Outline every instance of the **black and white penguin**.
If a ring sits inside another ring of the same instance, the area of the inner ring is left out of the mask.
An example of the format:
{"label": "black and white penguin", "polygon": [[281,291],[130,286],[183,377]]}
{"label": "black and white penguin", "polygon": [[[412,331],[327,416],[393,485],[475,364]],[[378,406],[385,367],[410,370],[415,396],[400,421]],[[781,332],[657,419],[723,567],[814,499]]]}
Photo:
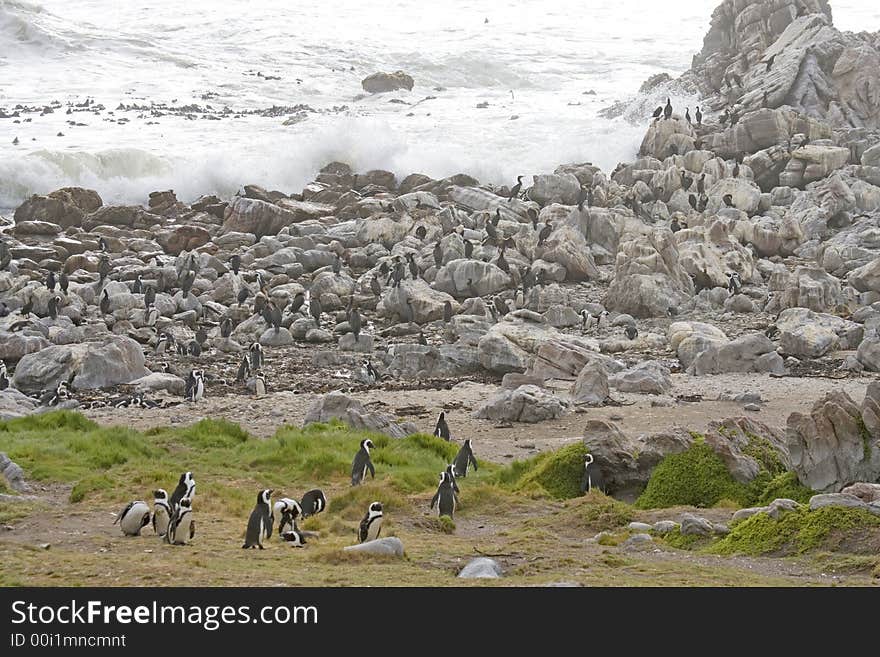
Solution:
{"label": "black and white penguin", "polygon": [[439,485],[437,490],[431,501],[430,509],[434,509],[437,505],[439,516],[448,516],[453,519],[456,507],[457,499],[451,483],[447,479],[447,472],[441,472]]}
{"label": "black and white penguin", "polygon": [[54,390],[52,390],[44,394],[41,398],[41,404],[48,406],[55,406],[69,399],[70,399],[70,384],[66,381],[61,381]]}
{"label": "black and white penguin", "polygon": [[266,489],[258,493],[256,504],[250,515],[246,530],[245,542],[241,548],[245,549],[257,547],[262,550],[263,548],[262,541],[271,538],[274,521],[271,504],[271,489]]}
{"label": "black and white penguin", "polygon": [[374,540],[378,538],[380,533],[383,520],[383,505],[379,502],[372,502],[369,507],[359,526],[359,542],[362,543]]}
{"label": "black and white penguin", "polygon": [[293,547],[304,547],[306,543],[305,535],[300,531],[296,529],[293,529],[280,534],[281,539],[289,544]]}
{"label": "black and white penguin", "polygon": [[742,288],[742,282],[739,273],[734,271],[727,274],[728,278],[728,289],[731,296],[739,294]]}
{"label": "black and white penguin", "polygon": [[250,374],[251,369],[249,360],[248,356],[244,356],[237,371],[236,380],[237,382],[241,382],[245,380]]}
{"label": "black and white penguin", "polygon": [[370,385],[375,384],[379,379],[378,373],[373,366],[370,359],[365,359],[362,364],[361,373],[362,378]]}
{"label": "black and white penguin", "polygon": [[142,528],[149,524],[150,520],[150,511],[148,505],[144,502],[139,500],[130,502],[120,514],[116,518],[113,524],[119,524],[125,536],[139,536]]}
{"label": "black and white penguin", "polygon": [[10,383],[7,372],[6,364],[0,359],[0,391],[4,390],[8,388]]}
{"label": "black and white penguin", "polygon": [[453,462],[453,471],[456,477],[466,477],[469,465],[473,465],[474,470],[478,471],[478,465],[472,450],[471,439],[466,439],[455,458]]}
{"label": "black and white penguin", "polygon": [[255,396],[259,398],[265,396],[267,391],[265,375],[261,372],[256,372],[254,378],[254,388]]}
{"label": "black and white penguin", "polygon": [[56,278],[54,272],[49,271],[46,278],[45,283],[46,286],[49,291],[54,291],[57,284]]}
{"label": "black and white penguin", "polygon": [[229,338],[231,335],[233,329],[233,325],[232,321],[229,317],[225,317],[220,323],[220,334],[222,338]]}
{"label": "black and white penguin", "polygon": [[581,484],[581,493],[587,493],[594,489],[598,490],[604,493],[606,492],[605,484],[600,470],[598,464],[594,463],[594,458],[592,454],[587,454],[585,458],[585,469]]}
{"label": "black and white penguin", "polygon": [[325,495],[321,489],[313,489],[304,494],[300,502],[302,518],[304,519],[312,515],[315,515],[325,510],[327,506],[327,500]]}
{"label": "black and white penguin", "polygon": [[259,342],[254,342],[249,346],[248,352],[251,370],[256,371],[262,369],[263,361],[263,354],[262,347]]}
{"label": "black and white penguin", "polygon": [[448,425],[445,418],[445,412],[441,411],[436,422],[432,435],[442,438],[448,441],[450,440],[450,433]]}
{"label": "black and white penguin", "polygon": [[360,444],[360,448],[353,459],[351,473],[351,485],[356,486],[363,482],[366,476],[368,470],[374,479],[375,477],[375,469],[372,463],[369,450],[375,446],[370,439],[363,439]]}
{"label": "black and white penguin", "polygon": [[598,330],[608,325],[610,313],[606,310],[602,310],[599,314],[596,319],[596,326]]}
{"label": "black and white penguin", "polygon": [[281,536],[287,531],[297,530],[297,519],[302,517],[302,508],[299,502],[290,498],[283,498],[275,502],[274,507],[274,513],[279,517],[278,530],[278,535]]}
{"label": "black and white penguin", "polygon": [[165,542],[174,545],[185,545],[194,538],[195,532],[195,524],[192,512],[192,500],[186,497],[180,500],[179,506],[169,522],[168,529],[165,535]]}
{"label": "black and white penguin", "polygon": [[155,532],[159,536],[164,536],[167,532],[172,512],[169,504],[167,492],[163,489],[157,489],[154,493],[154,504],[152,518],[152,526]]}
{"label": "black and white penguin", "polygon": [[638,331],[636,327],[632,325],[627,325],[625,328],[625,333],[626,337],[630,340],[635,340],[638,336]]}
{"label": "black and white penguin", "polygon": [[592,315],[586,308],[581,310],[580,315],[582,319],[582,332],[586,333],[586,332],[590,330],[594,317]]}
{"label": "black and white penguin", "polygon": [[204,374],[202,370],[192,370],[187,381],[186,394],[186,400],[193,402],[197,402],[203,399],[205,390],[204,378]]}
{"label": "black and white penguin", "polygon": [[456,480],[456,476],[454,468],[454,464],[449,463],[447,466],[445,471],[446,475],[446,481],[451,483],[451,486],[456,494],[461,493]]}
{"label": "black and white penguin", "polygon": [[192,472],[188,471],[180,475],[179,481],[169,501],[169,507],[172,514],[176,511],[181,499],[186,498],[193,499],[195,492],[196,483]]}

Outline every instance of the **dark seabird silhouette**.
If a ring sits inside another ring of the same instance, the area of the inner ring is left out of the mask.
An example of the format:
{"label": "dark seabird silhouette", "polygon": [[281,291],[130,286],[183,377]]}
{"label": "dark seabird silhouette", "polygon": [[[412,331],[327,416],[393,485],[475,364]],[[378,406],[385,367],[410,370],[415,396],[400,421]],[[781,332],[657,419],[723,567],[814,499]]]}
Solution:
{"label": "dark seabird silhouette", "polygon": [[673,110],[670,98],[668,96],[666,104],[663,111],[664,119],[667,120],[671,118]]}
{"label": "dark seabird silhouette", "polygon": [[688,124],[691,124],[692,122],[690,114],[689,109],[687,106],[686,109],[685,118]]}
{"label": "dark seabird silhouette", "polygon": [[551,234],[553,229],[550,221],[547,221],[539,234],[538,246],[542,246],[545,241]]}
{"label": "dark seabird silhouette", "polygon": [[523,176],[517,176],[517,182],[510,191],[509,197],[507,198],[508,202],[518,197],[519,194],[522,188],[522,180]]}
{"label": "dark seabird silhouette", "polygon": [[697,125],[701,125],[702,121],[702,117],[703,115],[701,111],[699,106],[696,107],[695,116]]}

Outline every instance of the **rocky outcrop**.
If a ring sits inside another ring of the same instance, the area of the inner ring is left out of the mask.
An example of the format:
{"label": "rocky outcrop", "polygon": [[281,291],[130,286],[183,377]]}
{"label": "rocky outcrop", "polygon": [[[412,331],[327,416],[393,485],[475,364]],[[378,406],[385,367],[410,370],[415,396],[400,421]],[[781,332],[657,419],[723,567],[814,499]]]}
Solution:
{"label": "rocky outcrop", "polygon": [[568,405],[566,401],[534,385],[523,385],[513,389],[499,388],[493,396],[481,407],[473,413],[475,418],[511,422],[534,423],[557,418],[564,414],[567,410]]}
{"label": "rocky outcrop", "polygon": [[839,492],[844,486],[856,481],[876,482],[880,476],[880,435],[868,433],[859,407],[845,392],[836,391],[827,394],[815,403],[809,414],[793,413],[788,418],[786,432],[786,446],[791,457],[792,467],[802,484],[814,490],[825,492]]}
{"label": "rocky outcrop", "polygon": [[814,312],[805,308],[791,308],[782,312],[775,323],[779,331],[779,342],[783,353],[802,358],[818,358],[833,350],[856,349],[863,339],[864,330],[861,325],[833,315]]}
{"label": "rocky outcrop", "polygon": [[323,396],[315,402],[306,415],[303,422],[303,426],[318,422],[326,422],[332,419],[338,419],[347,423],[352,429],[370,431],[384,434],[394,438],[403,438],[419,431],[412,423],[397,423],[393,415],[367,412],[362,403],[349,397],[338,391],[334,391]]}
{"label": "rocky outcrop", "polygon": [[762,333],[753,333],[722,344],[712,344],[698,354],[687,368],[687,373],[698,376],[709,374],[762,372],[782,373],[785,369],[784,363],[772,341]]}

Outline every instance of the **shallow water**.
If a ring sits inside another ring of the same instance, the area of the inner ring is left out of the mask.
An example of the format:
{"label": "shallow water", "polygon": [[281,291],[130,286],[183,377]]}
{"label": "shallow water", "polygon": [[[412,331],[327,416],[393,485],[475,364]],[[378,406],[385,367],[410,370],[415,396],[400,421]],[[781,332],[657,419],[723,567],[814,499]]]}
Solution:
{"label": "shallow water", "polygon": [[[360,169],[387,168],[402,176],[415,171],[438,177],[464,171],[488,182],[512,182],[516,175],[550,171],[560,162],[591,161],[608,170],[633,157],[644,132],[644,112],[660,99],[637,98],[638,87],[650,75],[664,71],[676,76],[686,69],[701,46],[716,0],[657,3],[623,0],[612,3],[589,0],[512,0],[502,5],[460,0],[429,4],[405,0],[296,4],[265,0],[227,2],[150,0],[138,4],[108,0],[44,0],[40,3],[0,0],[0,108],[93,100],[106,106],[106,112],[27,114],[29,124],[0,118],[0,208],[13,208],[31,193],[43,193],[68,184],[96,188],[107,202],[143,203],[151,190],[172,188],[186,202],[209,191],[226,196],[250,181],[288,192],[298,191],[328,160],[345,160]],[[120,103],[227,106],[237,111],[303,104],[313,109],[292,125],[282,125],[286,117],[241,116],[217,121],[114,111]],[[844,29],[880,30],[880,3],[848,0],[833,3],[835,24]],[[416,81],[414,90],[361,98],[361,79],[377,70],[407,71]],[[634,101],[621,119],[599,119],[597,111],[621,99]],[[694,98],[673,98],[675,105],[694,105]]]}

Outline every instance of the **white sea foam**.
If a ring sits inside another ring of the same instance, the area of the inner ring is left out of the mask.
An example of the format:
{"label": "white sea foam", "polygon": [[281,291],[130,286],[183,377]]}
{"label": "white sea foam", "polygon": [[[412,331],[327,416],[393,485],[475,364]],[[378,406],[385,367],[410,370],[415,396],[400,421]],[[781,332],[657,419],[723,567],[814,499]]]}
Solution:
{"label": "white sea foam", "polygon": [[[269,0],[217,3],[210,0],[152,0],[126,4],[111,0],[42,0],[0,0],[0,106],[62,104],[53,114],[23,114],[30,122],[0,119],[0,208],[13,208],[29,195],[72,184],[96,188],[108,202],[143,203],[151,190],[172,189],[187,202],[204,193],[230,194],[248,182],[293,193],[329,161],[341,159],[360,169],[387,168],[402,176],[415,171],[438,177],[465,171],[486,182],[510,182],[516,176],[547,172],[562,162],[591,161],[607,170],[635,155],[649,112],[666,97],[662,87],[646,98],[635,94],[642,81],[661,70],[677,76],[699,50],[716,0],[669,3],[620,0],[612,5],[598,0],[514,0],[492,9],[469,0],[425,4],[409,0],[347,0],[303,6]],[[218,121],[115,111],[118,104],[172,103],[180,106],[192,103],[242,111],[303,104],[318,110],[285,127],[283,117],[243,115]],[[413,91],[363,97],[360,80],[376,70],[406,70],[417,81]],[[878,29],[880,8],[855,0],[834,3],[835,23],[845,28]],[[90,97],[107,108],[103,113],[66,112],[66,105]],[[631,103],[620,119],[600,119],[596,112],[623,98]],[[697,99],[672,96],[675,108],[693,107]]]}

